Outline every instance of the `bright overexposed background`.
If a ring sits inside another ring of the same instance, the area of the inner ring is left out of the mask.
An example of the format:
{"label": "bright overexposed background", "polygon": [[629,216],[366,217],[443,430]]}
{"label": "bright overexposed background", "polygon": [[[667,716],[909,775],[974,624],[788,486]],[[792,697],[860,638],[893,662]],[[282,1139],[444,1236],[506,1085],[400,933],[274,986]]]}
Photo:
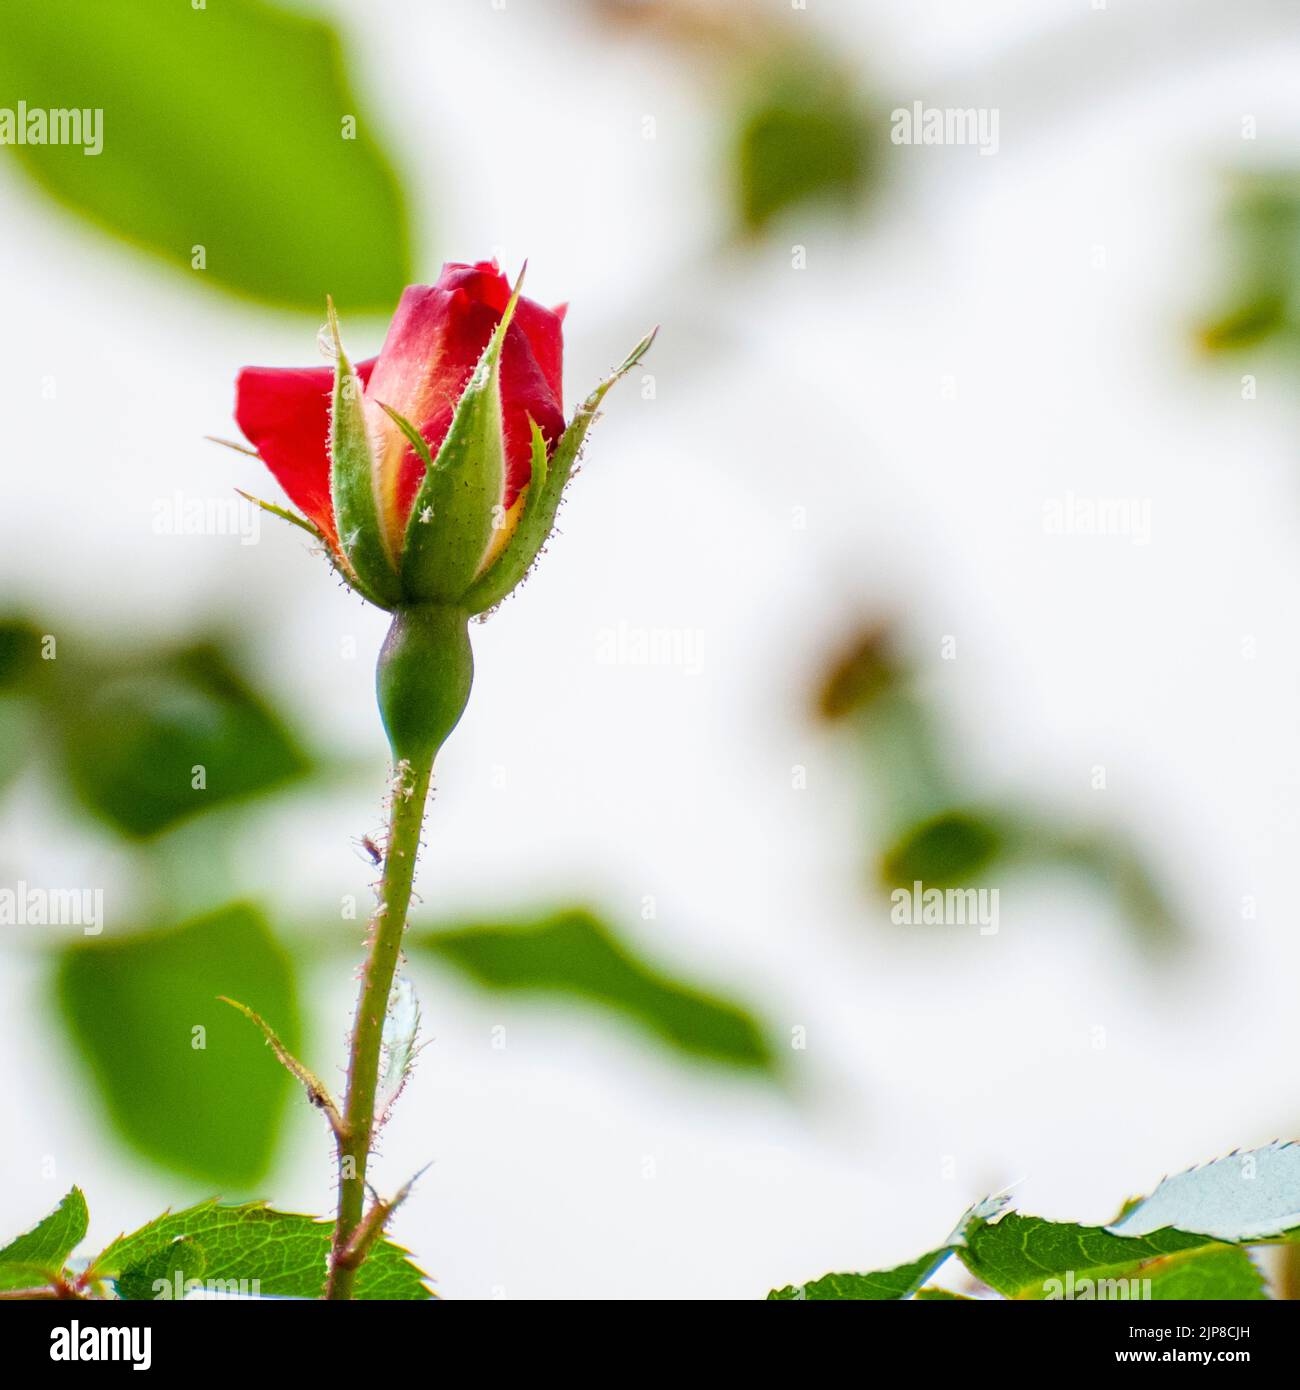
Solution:
{"label": "bright overexposed background", "polygon": [[[1097,1222],[1164,1173],[1300,1126],[1294,1018],[1300,947],[1292,912],[1300,786],[1300,467],[1295,366],[1271,356],[1225,365],[1197,357],[1191,329],[1218,287],[1221,171],[1300,148],[1299,34],[1284,27],[1285,8],[1055,1],[765,5],[777,21],[828,39],[884,103],[999,107],[1000,150],[893,148],[887,190],[857,224],[806,214],[730,251],[713,85],[706,74],[570,0],[371,0],[327,6],[345,35],[353,78],[384,127],[420,216],[419,272],[496,253],[510,274],[528,257],[530,295],[568,304],[567,405],[658,321],[663,329],[646,367],[612,394],[543,566],[475,636],[476,696],[440,764],[419,884],[424,914],[491,913],[582,895],[601,905],[648,955],[753,1006],[790,1057],[779,1085],[681,1064],[592,1012],[475,993],[448,974],[419,975],[429,1046],[387,1132],[373,1178],[387,1191],[433,1161],[394,1229],[451,1298],[749,1297],[835,1269],[887,1268],[934,1246],[969,1202],[1012,1181],[1022,1211]],[[6,167],[0,576],[12,599],[103,633],[186,631],[208,616],[243,634],[258,674],[321,743],[373,764],[373,778],[268,803],[244,847],[244,887],[297,921],[366,883],[352,839],[379,826],[385,750],[371,688],[384,618],[338,588],[296,532],[267,520],[258,543],[154,535],[154,500],[271,488],[260,466],[203,440],[231,434],[232,381],[241,364],[318,362],[312,324],[238,303],[84,229]],[[972,778],[1128,831],[1167,884],[1193,946],[1154,969],[1136,953],[1111,902],[1068,877],[1035,874],[1002,884],[1000,932],[899,930],[865,884],[864,791],[853,748],[809,714],[818,671],[846,628],[880,610],[895,615]],[[94,1241],[207,1193],[132,1159],[105,1130],[48,1009],[47,959],[29,943],[0,957],[0,1103],[11,1119],[0,1162],[0,1231],[29,1226],[75,1181],[90,1194]],[[65,823],[34,769],[0,811],[0,872],[9,879],[101,882],[126,894],[109,842]],[[334,1180],[319,1116],[296,1105],[293,1140],[266,1188],[278,1206],[329,1212]],[[343,1057],[358,932],[310,975],[312,1061],[332,1079]],[[1043,503],[1067,495],[1149,499],[1152,539],[1045,535]],[[601,663],[601,635],[622,624],[698,635],[701,669]],[[377,349],[383,325],[344,326],[357,354]]]}

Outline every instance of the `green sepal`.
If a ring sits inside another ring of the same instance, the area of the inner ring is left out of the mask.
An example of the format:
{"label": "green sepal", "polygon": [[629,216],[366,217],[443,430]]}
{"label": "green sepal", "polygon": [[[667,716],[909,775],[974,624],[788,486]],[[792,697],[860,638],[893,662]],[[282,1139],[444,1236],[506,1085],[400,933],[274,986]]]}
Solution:
{"label": "green sepal", "polygon": [[549,470],[548,443],[540,426],[529,416],[531,434],[530,477],[527,496],[524,502],[524,515],[528,512],[531,498],[538,496],[544,491]]}
{"label": "green sepal", "polygon": [[[237,494],[263,511],[298,527],[323,545],[327,544],[325,536],[315,524],[308,519],[290,510],[265,500],[236,487]],[[260,459],[260,455],[253,455]]]}
{"label": "green sepal", "polygon": [[333,508],[344,558],[355,577],[354,588],[380,607],[391,608],[401,599],[401,588],[394,562],[388,553],[376,498],[373,457],[367,429],[361,379],[352,369],[342,347],[337,318],[332,301],[328,303],[329,324],[336,352],[336,360],[330,436],[331,484]]}
{"label": "green sepal", "polygon": [[[436,458],[430,465],[428,449],[415,448],[426,463],[426,475],[417,492],[407,524],[401,562],[402,586],[409,599],[419,602],[456,603],[475,579],[498,526],[507,473],[500,368],[502,351],[523,283],[522,271],[508,304],[458,402],[450,427]],[[389,409],[389,413],[414,447],[418,433],[410,423]]]}
{"label": "green sepal", "polygon": [[395,614],[377,664],[378,704],[396,764],[405,760],[413,766],[429,765],[465,710],[473,678],[473,660],[468,634],[468,614],[461,608],[430,604],[402,607]]}
{"label": "green sepal", "polygon": [[470,613],[478,614],[500,603],[528,573],[554,527],[558,506],[588,431],[608,390],[642,360],[655,339],[657,328],[644,337],[624,362],[587,397],[562,435],[547,466],[543,447],[541,468],[538,459],[540,431],[533,422],[533,447],[532,478],[516,529],[493,562],[466,592],[462,601]]}

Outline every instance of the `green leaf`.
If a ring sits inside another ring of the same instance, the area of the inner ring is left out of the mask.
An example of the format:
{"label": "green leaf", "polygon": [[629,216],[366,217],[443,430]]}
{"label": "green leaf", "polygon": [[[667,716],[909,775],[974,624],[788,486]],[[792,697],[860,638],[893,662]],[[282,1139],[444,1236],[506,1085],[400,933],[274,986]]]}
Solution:
{"label": "green leaf", "polygon": [[6,788],[22,769],[38,733],[38,717],[32,701],[19,697],[0,696],[0,790]]}
{"label": "green leaf", "polygon": [[865,1274],[844,1273],[827,1275],[802,1286],[790,1286],[769,1292],[767,1301],[884,1300],[901,1300],[913,1295],[947,1258],[950,1249],[945,1247],[930,1252],[913,1262],[888,1270]]}
{"label": "green leaf", "polygon": [[1265,1278],[1246,1249],[1237,1246],[1211,1245],[1199,1251],[1173,1256],[1149,1266],[1144,1266],[1137,1272],[1141,1279],[1151,1278],[1150,1298],[1159,1301],[1263,1301],[1269,1298]]}
{"label": "green leaf", "polygon": [[391,610],[402,594],[394,562],[388,551],[377,500],[375,463],[366,419],[363,384],[346,357],[341,340],[333,299],[328,301],[328,317],[336,358],[330,431],[331,493],[340,542],[352,573],[348,580],[372,602]]}
{"label": "green leaf", "polygon": [[879,802],[883,833],[891,833],[898,844],[903,844],[916,828],[951,810],[960,809],[963,795],[958,772],[926,700],[917,694],[906,676],[886,676],[888,682],[851,718],[864,756],[863,770],[869,782],[872,799]]}
{"label": "green leaf", "polygon": [[[960,1296],[921,1286],[949,1254],[955,1252],[974,1276],[1007,1299],[1092,1301],[1140,1299],[1218,1301],[1267,1299],[1266,1283],[1241,1242],[1295,1237],[1296,1184],[1300,1179],[1300,1144],[1276,1142],[1261,1149],[1231,1155],[1165,1180],[1151,1197],[1127,1203],[1112,1228],[1089,1227],[1003,1212],[1007,1198],[991,1197],[969,1209],[945,1244],[910,1264],[871,1274],[832,1274],[802,1286],[791,1286],[769,1293],[768,1299],[952,1299]],[[1173,1228],[1172,1219],[1198,1221],[1204,1233]]]}
{"label": "green leaf", "polygon": [[1202,347],[1217,354],[1249,348],[1273,339],[1295,346],[1300,333],[1300,179],[1294,169],[1239,172],[1233,179],[1227,211],[1227,237],[1235,281],[1227,306],[1201,328],[1199,335]]}
{"label": "green leaf", "polygon": [[790,1286],[769,1292],[767,1301],[901,1300],[913,1297],[955,1250],[963,1249],[974,1234],[1002,1211],[1009,1198],[999,1193],[976,1203],[965,1212],[944,1243],[915,1261],[883,1271],[868,1273],[834,1273],[800,1286]]}
{"label": "green leaf", "polygon": [[56,1209],[33,1228],[0,1250],[0,1289],[8,1290],[27,1287],[54,1279],[61,1274],[71,1253],[85,1236],[88,1226],[88,1210],[84,1196],[79,1188],[73,1187]]}
{"label": "green leaf", "polygon": [[973,1275],[1011,1299],[1188,1298],[1188,1288],[1199,1288],[1198,1298],[1264,1298],[1263,1284],[1244,1251],[1208,1240],[1202,1235],[1168,1229],[1155,1231],[1145,1237],[1127,1238],[1113,1235],[1103,1228],[1053,1222],[1012,1213],[996,1223],[975,1228],[959,1256]]}
{"label": "green leaf", "polygon": [[537,446],[540,430],[533,424],[532,477],[516,529],[494,560],[468,591],[463,601],[471,613],[481,613],[501,602],[527,574],[552,531],[560,501],[590,427],[606,394],[616,382],[640,363],[657,337],[657,327],[641,340],[622,364],[590,394],[578,409],[557,445],[548,466],[537,458]]}
{"label": "green leaf", "polygon": [[15,617],[0,619],[0,694],[26,688],[40,667],[42,634],[27,620]]}
{"label": "green leaf", "polygon": [[1300,1143],[1276,1142],[1258,1149],[1234,1153],[1179,1174],[1164,1178],[1151,1195],[1130,1205],[1118,1220],[1106,1229],[1117,1235],[1144,1236],[1169,1226],[1232,1242],[1272,1239],[1300,1227]]}
{"label": "green leaf", "polygon": [[[75,145],[13,145],[4,152],[60,203],[104,229],[181,267],[198,283],[215,284],[264,302],[315,312],[328,292],[353,311],[387,312],[411,277],[408,218],[391,164],[375,139],[375,125],[346,80],[335,31],[319,20],[260,0],[216,0],[199,9],[173,0],[139,0],[108,6],[97,0],[46,0],[0,8],[0,89],[33,108],[100,109],[103,150],[92,157]],[[205,267],[191,268],[201,246]]]}
{"label": "green leaf", "polygon": [[1144,861],[1139,849],[1118,832],[1103,829],[1054,826],[1046,815],[1022,812],[1017,853],[1020,861],[1058,864],[1090,877],[1099,892],[1109,894],[1124,915],[1136,944],[1154,953],[1172,950],[1184,943],[1186,932],[1160,884]]}
{"label": "green leaf", "polygon": [[206,1253],[201,1245],[187,1237],[181,1237],[123,1268],[116,1280],[116,1288],[119,1298],[126,1301],[139,1301],[184,1298],[187,1281],[203,1279],[207,1266]]}
{"label": "green leaf", "polygon": [[291,1082],[256,1030],[218,999],[219,994],[240,999],[274,1022],[286,1048],[297,1051],[300,1039],[298,1006],[290,962],[259,913],[248,905],[235,905],[172,928],[77,945],[64,952],[59,965],[57,991],[66,1028],[97,1086],[121,1135],[145,1156],[178,1172],[225,1186],[245,1189],[265,1174],[276,1144]]}
{"label": "green leaf", "polygon": [[871,115],[849,77],[820,55],[805,50],[776,64],[764,63],[745,85],[748,100],[740,115],[734,139],[737,203],[744,230],[759,233],[784,214],[814,204],[852,211],[875,179],[876,166]]}
{"label": "green leaf", "polygon": [[[230,1281],[262,1296],[319,1298],[324,1285],[333,1225],[305,1215],[277,1211],[259,1203],[235,1206],[207,1202],[176,1213],[168,1213],[131,1234],[119,1237],[91,1264],[96,1277],[114,1279],[171,1246],[177,1239],[189,1239],[201,1246],[206,1258],[205,1282]],[[356,1297],[371,1300],[426,1300],[432,1297],[423,1275],[400,1246],[385,1238],[376,1244],[357,1275]]]}
{"label": "green leaf", "polygon": [[881,881],[887,888],[910,888],[919,881],[927,888],[974,886],[975,877],[989,868],[1003,852],[1005,841],[1002,829],[990,818],[978,812],[951,810],[910,828],[884,855],[880,871]]}
{"label": "green leaf", "polygon": [[37,697],[45,692],[46,684],[41,678],[48,675],[48,663],[42,662],[42,632],[20,615],[0,618],[0,789],[6,787],[22,768],[37,736]]}
{"label": "green leaf", "polygon": [[739,1007],[678,982],[640,958],[616,939],[612,930],[590,912],[576,907],[536,919],[499,923],[475,923],[414,934],[408,946],[412,952],[434,957],[460,969],[486,988],[581,998],[632,1020],[677,1049],[712,1061],[772,1071],[776,1062],[766,1038],[754,1019]]}
{"label": "green leaf", "polygon": [[1291,325],[1289,295],[1279,291],[1266,291],[1243,300],[1224,311],[1222,316],[1201,328],[1202,345],[1211,352],[1231,352],[1254,346],[1284,331]]}
{"label": "green leaf", "polygon": [[264,793],[306,773],[310,762],[278,715],[247,685],[222,650],[203,644],[155,661],[145,657],[136,670],[110,676],[101,684],[75,682],[57,708],[69,781],[81,804],[122,834],[140,838],[156,836],[184,819],[230,802]]}
{"label": "green leaf", "polygon": [[[416,450],[426,461],[426,475],[416,495],[406,528],[402,561],[402,584],[407,593],[422,600],[459,603],[489,553],[495,529],[500,525],[506,475],[504,419],[500,385],[500,362],[505,338],[517,304],[523,280],[521,273],[507,306],[457,404],[448,432],[431,467],[427,450]],[[388,414],[412,443],[419,437],[415,427],[386,405]]]}

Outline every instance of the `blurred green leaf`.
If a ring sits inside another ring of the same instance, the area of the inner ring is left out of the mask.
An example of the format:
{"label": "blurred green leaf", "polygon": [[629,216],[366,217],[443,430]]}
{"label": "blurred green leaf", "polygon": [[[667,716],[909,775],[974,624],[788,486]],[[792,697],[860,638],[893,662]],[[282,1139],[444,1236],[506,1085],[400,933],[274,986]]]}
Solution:
{"label": "blurred green leaf", "polygon": [[181,1173],[235,1188],[245,1188],[265,1174],[274,1150],[290,1087],[289,1077],[247,1022],[216,997],[239,997],[272,1023],[287,1047],[297,1050],[301,1034],[295,985],[288,960],[259,913],[249,906],[235,905],[181,925],[110,941],[81,942],[62,953],[56,987],[64,1025],[95,1080],[119,1133],[144,1155]]}
{"label": "blurred green leaf", "polygon": [[1136,940],[1145,948],[1158,953],[1181,945],[1186,933],[1162,887],[1136,849],[1121,836],[1104,831],[1088,832],[1054,828],[1042,817],[1033,826],[1027,826],[1022,854],[1045,863],[1057,862],[1091,877],[1100,890],[1110,894],[1130,925]]}
{"label": "blurred green leaf", "polygon": [[586,909],[567,909],[541,918],[504,922],[481,922],[416,933],[409,943],[412,952],[432,956],[454,966],[490,989],[579,997],[631,1019],[677,1049],[717,1062],[770,1070],[776,1062],[757,1022],[741,1008],[678,982],[642,960],[616,939],[612,930]]}
{"label": "blurred green leaf", "polygon": [[959,763],[948,746],[950,741],[905,656],[894,624],[880,619],[853,624],[820,673],[815,706],[822,719],[845,722],[857,735],[865,758],[867,779],[888,844],[875,866],[876,882],[887,891],[911,890],[918,881],[926,890],[971,889],[991,870],[1022,872],[1039,867],[1065,868],[1095,880],[1119,906],[1136,942],[1146,949],[1163,951],[1182,944],[1184,932],[1165,893],[1137,847],[1123,832],[1077,824],[1037,805],[1012,800],[982,805],[965,790]]}
{"label": "blurred green leaf", "polygon": [[867,778],[895,832],[913,826],[952,806],[958,795],[951,758],[926,700],[919,693],[895,624],[882,618],[853,624],[820,672],[814,697],[817,714],[828,722],[845,722],[857,733],[865,760]]}
{"label": "blurred green leaf", "polygon": [[38,725],[37,698],[46,693],[53,663],[42,661],[42,632],[23,616],[11,615],[0,618],[0,791],[4,788],[23,766],[36,738]]}
{"label": "blurred green leaf", "polygon": [[888,622],[878,620],[858,626],[850,632],[844,645],[834,653],[821,675],[815,699],[817,711],[825,720],[832,721],[871,710],[881,698],[898,693],[907,684],[908,673],[896,649],[896,633]]}
{"label": "blurred green leaf", "polygon": [[[260,1295],[318,1299],[324,1283],[333,1225],[305,1215],[277,1211],[260,1204],[225,1206],[207,1202],[180,1212],[168,1213],[131,1234],[120,1237],[91,1263],[96,1278],[115,1278],[183,1238],[197,1242],[206,1256],[205,1280],[258,1282]],[[378,1240],[357,1275],[356,1297],[369,1300],[427,1300],[432,1297],[422,1272],[411,1263],[405,1250],[385,1238]]]}
{"label": "blurred green leaf", "polygon": [[200,9],[178,0],[44,0],[0,7],[0,87],[11,106],[102,110],[102,151],[95,156],[76,145],[14,145],[7,151],[50,195],[105,229],[190,270],[199,246],[206,264],[195,276],[267,303],[321,312],[327,292],[346,310],[388,312],[411,276],[407,215],[398,182],[344,73],[339,41],[327,23],[259,0],[216,0]]}
{"label": "blurred green leaf", "polygon": [[6,786],[22,767],[36,731],[37,719],[32,702],[24,699],[0,696],[0,791]]}
{"label": "blurred green leaf", "polygon": [[1164,951],[1182,944],[1184,931],[1162,889],[1137,850],[1124,836],[1104,830],[1075,829],[1030,806],[1006,806],[995,811],[975,808],[952,809],[908,825],[882,857],[878,872],[881,886],[889,890],[912,887],[918,880],[927,888],[971,888],[996,865],[1007,872],[1021,872],[1038,867],[1064,869],[1087,876],[1116,903],[1138,944],[1151,951]]}
{"label": "blurred green leaf", "polygon": [[83,805],[123,834],[144,838],[159,834],[183,819],[231,801],[266,792],[308,771],[309,761],[281,720],[245,682],[222,651],[203,644],[120,675],[64,701],[58,710],[70,783]]}
{"label": "blurred green leaf", "polygon": [[1264,292],[1232,305],[1222,316],[1206,325],[1202,331],[1202,340],[1205,347],[1212,352],[1232,351],[1251,346],[1273,336],[1288,325],[1288,306],[1286,296],[1278,292]]}
{"label": "blurred green leaf", "polygon": [[1201,344],[1210,352],[1234,351],[1285,335],[1294,341],[1300,334],[1300,175],[1288,170],[1243,173],[1234,177],[1228,202],[1224,244],[1228,253],[1233,289],[1226,307],[1200,328]]}
{"label": "blurred green leaf", "polygon": [[876,168],[867,105],[849,77],[821,56],[805,51],[777,62],[765,61],[751,73],[745,85],[746,103],[739,116],[734,142],[736,193],[742,226],[749,232],[761,232],[780,215],[812,203],[851,210],[865,194]]}
{"label": "blurred green leaf", "polygon": [[84,1196],[79,1188],[73,1187],[53,1213],[0,1250],[0,1289],[19,1289],[37,1285],[57,1277],[61,1274],[69,1256],[85,1235],[88,1227],[88,1211]]}
{"label": "blurred green leaf", "polygon": [[883,856],[880,872],[882,884],[888,888],[910,887],[918,880],[926,887],[970,886],[974,877],[987,870],[1004,851],[1006,843],[1003,829],[990,818],[976,811],[953,810],[941,814],[910,828]]}
{"label": "blurred green leaf", "polygon": [[42,635],[36,627],[26,620],[18,617],[0,618],[0,694],[25,688],[39,668]]}

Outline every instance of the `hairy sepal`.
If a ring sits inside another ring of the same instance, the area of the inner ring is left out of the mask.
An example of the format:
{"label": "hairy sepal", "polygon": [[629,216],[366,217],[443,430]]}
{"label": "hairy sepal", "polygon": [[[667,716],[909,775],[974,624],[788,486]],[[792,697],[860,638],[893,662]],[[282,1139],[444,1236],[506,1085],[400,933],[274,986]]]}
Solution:
{"label": "hairy sepal", "polygon": [[558,507],[588,432],[609,389],[641,361],[655,339],[657,328],[644,338],[621,365],[592,392],[575,413],[548,462],[541,430],[533,423],[532,476],[521,515],[512,535],[492,561],[466,592],[462,601],[469,613],[481,613],[501,602],[526,576],[554,528]]}
{"label": "hairy sepal", "polygon": [[506,308],[456,406],[451,425],[435,459],[430,460],[428,449],[417,446],[418,432],[392,410],[385,407],[426,465],[426,475],[418,490],[406,526],[401,565],[402,586],[410,601],[456,604],[475,579],[492,545],[494,530],[500,525],[507,470],[500,372],[504,342],[518,301],[523,279],[522,273]]}

